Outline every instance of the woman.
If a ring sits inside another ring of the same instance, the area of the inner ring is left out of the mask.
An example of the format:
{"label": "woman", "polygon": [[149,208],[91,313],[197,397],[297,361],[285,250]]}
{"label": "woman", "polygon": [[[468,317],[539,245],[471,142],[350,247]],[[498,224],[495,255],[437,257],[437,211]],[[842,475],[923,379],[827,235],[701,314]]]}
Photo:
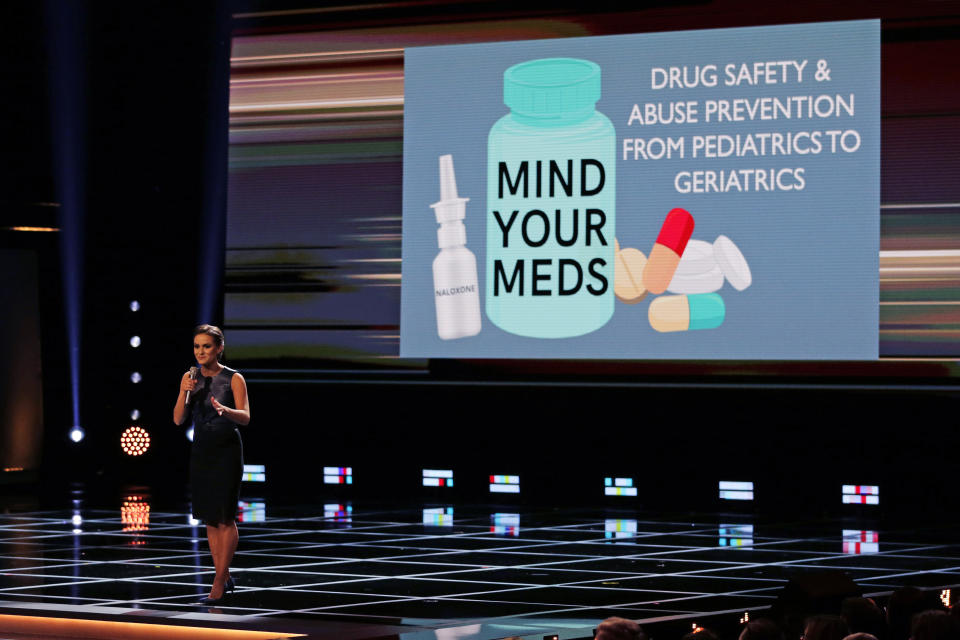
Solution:
{"label": "woman", "polygon": [[245,381],[241,374],[221,364],[219,360],[224,348],[224,337],[220,328],[205,324],[194,329],[194,357],[200,365],[199,374],[195,379],[189,371],[183,375],[173,417],[176,424],[183,424],[189,413],[195,424],[190,466],[193,515],[205,522],[209,544],[216,572],[209,596],[201,600],[201,604],[214,605],[222,602],[227,590],[232,591],[235,586],[228,570],[239,540],[235,519],[243,468],[241,439],[236,425],[247,425],[250,420],[250,410]]}

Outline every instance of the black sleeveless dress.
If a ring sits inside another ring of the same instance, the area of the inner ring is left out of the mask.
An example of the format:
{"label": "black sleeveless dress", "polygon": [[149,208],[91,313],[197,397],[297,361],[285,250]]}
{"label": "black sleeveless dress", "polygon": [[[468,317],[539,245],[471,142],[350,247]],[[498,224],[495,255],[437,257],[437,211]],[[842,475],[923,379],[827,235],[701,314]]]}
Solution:
{"label": "black sleeveless dress", "polygon": [[231,383],[235,370],[225,367],[217,375],[210,377],[200,376],[191,404],[194,432],[190,466],[192,506],[194,517],[209,525],[227,524],[235,521],[238,506],[240,485],[243,471],[242,442],[236,424],[225,416],[219,416],[209,400],[211,394],[225,407],[236,408]]}

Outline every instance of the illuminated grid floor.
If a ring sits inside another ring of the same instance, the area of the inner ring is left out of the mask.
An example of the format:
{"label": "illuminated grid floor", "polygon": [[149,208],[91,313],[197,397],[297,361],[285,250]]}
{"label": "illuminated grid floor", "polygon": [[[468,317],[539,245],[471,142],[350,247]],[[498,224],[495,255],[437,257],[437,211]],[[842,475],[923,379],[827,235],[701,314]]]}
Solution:
{"label": "illuminated grid floor", "polygon": [[[824,520],[796,523],[752,521],[751,516],[704,516],[693,521],[622,512],[445,507],[385,511],[332,504],[311,509],[269,509],[261,503],[247,504],[233,573],[239,589],[216,615],[382,624],[411,630],[403,638],[432,638],[434,628],[471,625],[477,633],[460,637],[493,638],[559,628],[587,628],[611,614],[641,620],[752,610],[770,605],[789,575],[828,568],[846,570],[868,593],[883,593],[903,585],[940,588],[960,586],[960,526],[877,531]],[[202,527],[191,525],[187,514],[151,511],[147,502],[134,497],[125,501],[122,511],[76,510],[0,514],[0,607],[38,606],[50,609],[92,606],[209,613],[193,602],[207,593],[213,574]]]}

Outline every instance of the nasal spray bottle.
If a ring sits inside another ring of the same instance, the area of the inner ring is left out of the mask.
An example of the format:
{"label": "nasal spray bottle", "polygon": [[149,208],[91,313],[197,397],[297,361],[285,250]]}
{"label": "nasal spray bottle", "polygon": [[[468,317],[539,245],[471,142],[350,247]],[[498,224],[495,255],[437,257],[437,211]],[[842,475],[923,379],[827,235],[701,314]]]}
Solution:
{"label": "nasal spray bottle", "polygon": [[438,334],[441,339],[448,340],[477,335],[481,329],[479,293],[476,258],[466,246],[466,231],[462,221],[465,216],[465,203],[470,199],[458,197],[452,154],[439,156],[439,168],[441,191],[441,200],[431,205],[440,226],[437,233],[440,251],[433,263],[433,273]]}

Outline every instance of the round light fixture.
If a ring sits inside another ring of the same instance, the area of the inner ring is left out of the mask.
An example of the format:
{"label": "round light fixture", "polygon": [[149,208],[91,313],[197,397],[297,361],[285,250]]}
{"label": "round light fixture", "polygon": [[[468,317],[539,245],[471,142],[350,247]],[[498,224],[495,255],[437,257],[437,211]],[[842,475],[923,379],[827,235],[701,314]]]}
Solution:
{"label": "round light fixture", "polygon": [[134,456],[139,456],[145,453],[149,449],[150,443],[150,435],[146,430],[139,426],[131,426],[126,429],[121,436],[120,440],[123,451],[129,455]]}

